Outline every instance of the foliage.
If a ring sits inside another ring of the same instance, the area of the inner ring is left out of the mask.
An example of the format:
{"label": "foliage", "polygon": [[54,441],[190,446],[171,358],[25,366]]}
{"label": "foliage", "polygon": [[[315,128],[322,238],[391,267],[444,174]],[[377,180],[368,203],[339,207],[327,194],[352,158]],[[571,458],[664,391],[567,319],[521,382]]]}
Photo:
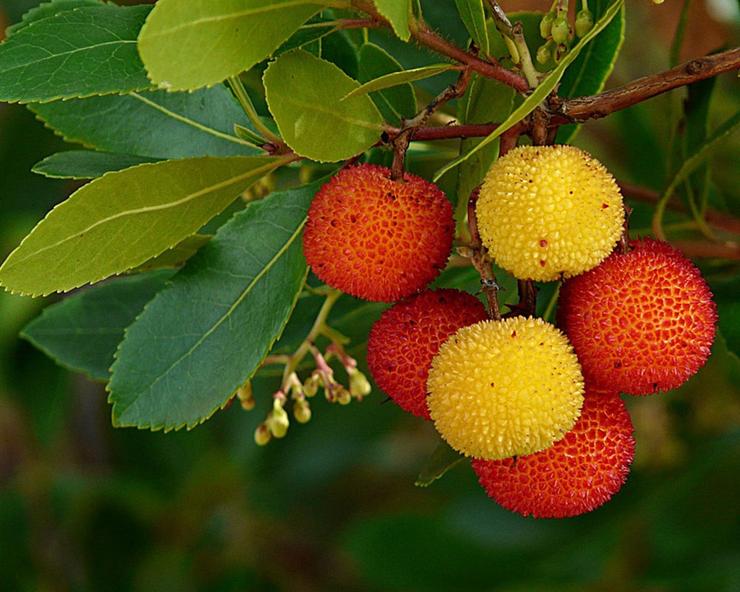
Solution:
{"label": "foliage", "polygon": [[[281,385],[281,367],[265,363],[266,356],[293,356],[308,334],[326,296],[305,267],[299,240],[309,202],[324,176],[355,157],[391,165],[395,134],[460,75],[460,63],[413,43],[419,15],[447,41],[465,50],[473,40],[480,59],[496,58],[507,69],[518,71],[484,1],[374,2],[390,27],[348,25],[369,17],[346,2],[227,0],[200,2],[195,14],[184,0],[162,0],[152,6],[121,6],[90,0],[56,0],[33,7],[25,0],[6,12],[14,24],[0,48],[0,101],[24,103],[47,130],[16,104],[0,112],[0,215],[1,284],[14,293],[45,295],[97,284],[47,301],[0,295],[0,430],[9,442],[21,442],[8,467],[28,481],[4,487],[5,464],[0,463],[0,577],[12,589],[34,589],[55,578],[55,561],[65,565],[65,545],[80,553],[58,577],[75,589],[262,589],[281,579],[296,587],[413,590],[493,589],[518,590],[582,589],[608,581],[629,590],[654,585],[676,590],[731,589],[738,552],[732,530],[738,441],[731,428],[739,413],[733,395],[739,371],[737,263],[720,248],[733,242],[731,223],[740,212],[733,167],[737,102],[725,82],[692,84],[684,104],[670,96],[639,104],[594,125],[560,125],[557,141],[579,143],[610,163],[620,180],[648,188],[651,199],[662,197],[656,229],[681,248],[714,247],[700,263],[718,301],[721,336],[708,367],[685,388],[635,414],[638,433],[663,422],[638,459],[635,478],[609,510],[565,524],[532,523],[507,514],[486,501],[456,457],[375,393],[365,403],[345,409],[320,403],[311,424],[270,449],[255,451],[250,434],[269,411],[267,401]],[[456,208],[459,235],[464,236],[467,199],[499,152],[501,137],[534,114],[555,88],[562,99],[600,93],[617,63],[620,81],[668,66],[667,49],[644,33],[647,7],[627,7],[642,33],[626,29],[622,2],[591,1],[597,25],[558,62],[535,66],[544,75],[535,90],[525,93],[473,69],[463,96],[443,103],[421,127],[502,124],[491,133],[436,142],[435,138],[411,141],[405,166],[429,179],[435,174]],[[346,351],[363,365],[365,338],[383,307],[342,296],[330,313],[331,329],[352,340]],[[69,386],[85,390],[14,337],[20,335],[64,366],[107,384],[112,409],[96,389],[84,402],[96,413],[95,433],[77,432]],[[629,194],[633,234],[649,234],[657,208]],[[477,292],[480,278],[469,269],[449,268],[436,283]],[[225,406],[249,378],[259,407],[250,415]],[[513,13],[534,56],[541,13]],[[115,425],[169,431],[211,422],[191,433],[162,435],[102,428],[111,408]],[[497,269],[502,304],[516,302],[516,281]],[[52,551],[35,556],[29,541],[49,536],[42,523],[54,524]],[[551,287],[541,287],[538,312],[557,301]],[[79,454],[94,459],[81,471],[64,465]],[[313,573],[330,558],[341,568]],[[312,367],[301,358],[294,369],[305,374]],[[340,380],[346,377],[338,358],[332,363]],[[34,561],[36,575],[17,567]],[[288,558],[302,556],[293,575]],[[645,569],[634,555],[644,548]]]}

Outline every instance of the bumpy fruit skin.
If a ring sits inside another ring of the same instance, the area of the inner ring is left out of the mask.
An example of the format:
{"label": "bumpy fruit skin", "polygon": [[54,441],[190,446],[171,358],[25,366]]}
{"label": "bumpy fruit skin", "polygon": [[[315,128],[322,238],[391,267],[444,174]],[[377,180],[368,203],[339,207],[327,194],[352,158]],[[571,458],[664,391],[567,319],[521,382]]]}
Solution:
{"label": "bumpy fruit skin", "polygon": [[380,166],[363,164],[343,169],[318,191],[310,207],[303,239],[304,254],[314,273],[324,282],[349,294],[366,300],[392,302],[417,292],[434,279],[445,265],[451,250],[454,231],[454,221],[450,202],[436,185],[412,174],[405,174],[403,183],[390,180],[390,170]]}
{"label": "bumpy fruit skin", "polygon": [[561,518],[579,515],[593,510],[607,502],[622,486],[626,480],[633,457],[635,444],[631,419],[618,393],[597,392],[588,389],[581,414],[573,429],[551,447],[535,454],[493,461],[474,459],[472,465],[480,483],[490,497],[505,508],[523,515],[538,518]]}
{"label": "bumpy fruit skin", "polygon": [[435,291],[426,291],[398,303],[383,313],[370,332],[367,351],[367,362],[376,383],[386,393],[404,410],[425,419],[430,419],[428,407],[426,382],[430,366],[442,343],[460,328],[487,319],[486,310],[479,300],[466,292],[450,289],[442,289]]}
{"label": "bumpy fruit skin", "polygon": [[539,319],[516,317],[498,321],[485,321],[460,329],[444,343],[433,360],[427,384],[429,394],[427,400],[431,416],[439,433],[453,448],[466,455],[490,460],[537,452],[550,446],[572,428],[579,414],[583,399],[584,385],[578,361],[566,337],[552,325]]}
{"label": "bumpy fruit skin", "polygon": [[511,151],[492,165],[482,186],[476,209],[479,232],[483,243],[498,264],[520,279],[550,281],[580,274],[599,264],[612,250],[622,231],[624,220],[624,209],[620,191],[614,179],[601,164],[586,153],[572,146],[523,146]]}
{"label": "bumpy fruit skin", "polygon": [[636,395],[643,395],[677,388],[698,371],[708,358],[715,334],[717,315],[711,292],[697,268],[679,252],[666,243],[649,239],[632,242],[628,253],[615,252],[598,267],[583,275],[565,282],[561,289],[558,314],[559,325],[570,338],[581,363],[586,380],[594,385]]}

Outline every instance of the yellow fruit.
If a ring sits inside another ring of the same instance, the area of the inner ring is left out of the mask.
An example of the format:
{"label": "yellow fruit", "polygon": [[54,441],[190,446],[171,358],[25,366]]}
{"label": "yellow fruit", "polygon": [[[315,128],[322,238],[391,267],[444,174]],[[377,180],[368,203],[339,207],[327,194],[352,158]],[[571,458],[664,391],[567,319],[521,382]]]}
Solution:
{"label": "yellow fruit", "polygon": [[573,427],[579,415],[583,401],[584,385],[579,363],[566,337],[552,325],[540,319],[517,317],[498,321],[485,321],[460,329],[443,344],[433,361],[427,384],[429,394],[427,400],[431,416],[438,431],[451,446],[465,455],[491,460],[535,453],[549,447]]}
{"label": "yellow fruit", "polygon": [[620,191],[613,177],[600,163],[581,150],[571,146],[525,146],[513,150],[493,164],[486,176],[477,204],[478,227],[482,241],[496,262],[519,279],[550,281],[580,274],[596,266],[609,255],[621,234],[624,221],[624,210]]}

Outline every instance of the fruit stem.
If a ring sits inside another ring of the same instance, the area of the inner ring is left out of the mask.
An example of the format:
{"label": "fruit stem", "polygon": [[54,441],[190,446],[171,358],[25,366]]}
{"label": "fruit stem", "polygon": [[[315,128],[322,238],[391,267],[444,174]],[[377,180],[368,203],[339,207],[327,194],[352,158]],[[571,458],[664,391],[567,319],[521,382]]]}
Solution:
{"label": "fruit stem", "polygon": [[499,288],[495,276],[492,263],[481,241],[477,223],[476,207],[480,192],[480,185],[471,192],[468,202],[467,216],[469,232],[471,236],[469,247],[471,251],[470,260],[472,264],[478,272],[481,278],[481,285],[487,301],[489,317],[494,320],[502,320],[497,295]]}

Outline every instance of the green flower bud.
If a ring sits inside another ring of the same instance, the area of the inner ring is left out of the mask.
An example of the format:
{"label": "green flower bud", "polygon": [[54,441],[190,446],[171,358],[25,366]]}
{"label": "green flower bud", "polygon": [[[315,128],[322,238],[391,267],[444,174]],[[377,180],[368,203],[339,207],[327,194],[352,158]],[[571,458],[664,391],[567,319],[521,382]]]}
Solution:
{"label": "green flower bud", "polygon": [[259,446],[265,446],[271,439],[272,435],[270,429],[266,423],[261,423],[255,431],[254,436],[255,443]]}
{"label": "green flower bud", "polygon": [[575,22],[575,29],[576,35],[580,38],[584,37],[593,27],[594,23],[593,15],[587,8],[578,12]]}
{"label": "green flower bud", "polygon": [[256,405],[256,401],[253,395],[253,392],[251,382],[247,382],[247,383],[238,389],[236,394],[240,402],[243,409],[249,411],[253,409]]}
{"label": "green flower bud", "polygon": [[337,389],[336,400],[340,405],[347,405],[351,402],[352,396],[350,392],[343,387],[339,387],[341,388]]}
{"label": "green flower bud", "polygon": [[281,401],[276,398],[273,405],[273,409],[270,413],[266,422],[272,435],[277,438],[281,438],[285,436],[289,427],[290,421],[287,413],[284,409]]}
{"label": "green flower bud", "polygon": [[536,54],[536,58],[537,62],[543,65],[549,62],[552,56],[550,48],[550,44],[549,42],[540,46],[537,50]]}
{"label": "green flower bud", "polygon": [[570,35],[570,27],[568,22],[566,16],[563,15],[556,17],[552,25],[551,34],[554,41],[559,44],[563,44],[567,42]]}
{"label": "green flower bud", "polygon": [[299,399],[294,402],[293,408],[293,414],[295,418],[299,423],[304,424],[310,421],[312,414],[308,401],[304,399]]}
{"label": "green flower bud", "polygon": [[315,396],[318,391],[320,384],[320,378],[317,374],[313,374],[304,382],[303,389],[304,393],[306,397],[311,397]]}
{"label": "green flower bud", "polygon": [[553,23],[556,17],[556,13],[554,11],[550,11],[544,16],[540,22],[539,26],[540,34],[543,39],[546,39],[550,36]]}
{"label": "green flower bud", "polygon": [[371,393],[371,386],[368,380],[364,374],[355,368],[348,369],[349,381],[349,389],[351,396],[362,399],[365,396]]}

